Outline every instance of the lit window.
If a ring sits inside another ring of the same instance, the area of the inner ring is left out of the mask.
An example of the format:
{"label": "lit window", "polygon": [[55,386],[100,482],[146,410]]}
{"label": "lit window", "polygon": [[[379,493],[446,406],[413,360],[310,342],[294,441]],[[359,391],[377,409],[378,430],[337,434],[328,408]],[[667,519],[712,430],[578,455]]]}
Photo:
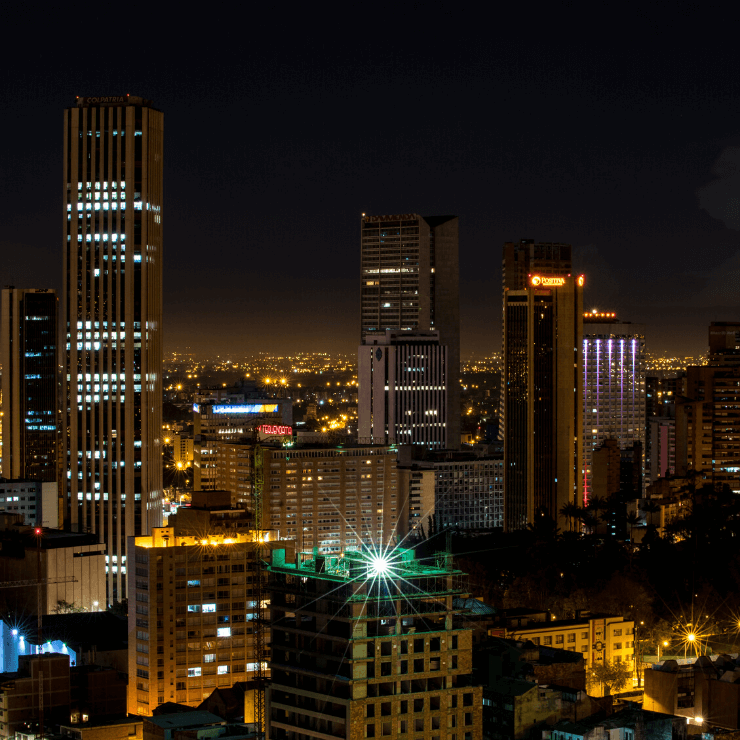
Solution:
{"label": "lit window", "polygon": [[229,666],[227,665],[219,665],[217,671],[218,674],[228,674],[229,672]]}
{"label": "lit window", "polygon": [[202,675],[201,671],[201,667],[189,667],[188,670],[188,677],[195,677],[200,676]]}

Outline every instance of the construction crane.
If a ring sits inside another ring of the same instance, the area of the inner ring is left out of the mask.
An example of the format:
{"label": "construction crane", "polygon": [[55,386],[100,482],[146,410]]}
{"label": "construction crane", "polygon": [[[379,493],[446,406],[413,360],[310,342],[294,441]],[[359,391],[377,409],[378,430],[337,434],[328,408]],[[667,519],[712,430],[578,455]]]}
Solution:
{"label": "construction crane", "polygon": [[267,627],[264,612],[263,604],[264,600],[262,580],[263,576],[262,569],[264,544],[263,519],[263,500],[264,472],[263,468],[264,454],[260,444],[256,443],[254,448],[253,485],[254,509],[254,517],[256,534],[255,541],[255,584],[254,593],[256,601],[256,612],[253,624],[253,645],[256,664],[256,670],[253,677],[255,682],[255,720],[258,736],[263,738],[265,730],[265,690],[267,680],[265,666],[265,648],[266,644],[265,633]]}

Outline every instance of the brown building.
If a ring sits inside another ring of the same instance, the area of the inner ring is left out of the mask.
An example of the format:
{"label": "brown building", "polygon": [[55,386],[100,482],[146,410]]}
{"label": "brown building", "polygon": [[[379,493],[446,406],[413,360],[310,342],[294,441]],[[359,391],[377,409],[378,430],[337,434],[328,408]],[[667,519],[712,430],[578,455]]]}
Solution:
{"label": "brown building", "polygon": [[727,483],[735,493],[740,493],[740,365],[730,366],[726,365],[718,366],[707,365],[687,367],[686,396],[678,399],[676,407],[676,466],[678,475],[685,475],[689,471],[710,473],[715,483]]}
{"label": "brown building", "polygon": [[686,717],[689,723],[705,729],[716,727],[732,730],[740,730],[740,665],[729,657],[720,655],[711,660],[708,656],[701,656],[692,664],[680,664],[673,659],[656,664],[644,672],[645,691],[644,696],[644,707],[650,710]]}
{"label": "brown building", "polygon": [[68,656],[56,654],[34,656],[20,656],[17,673],[3,674],[0,678],[0,738],[15,738],[15,733],[24,726],[37,725],[40,721],[40,706],[43,706],[43,721],[46,728],[70,721],[70,664]]}
{"label": "brown building", "polygon": [[344,558],[302,554],[293,562],[287,562],[284,551],[274,550],[269,570],[272,615],[272,679],[266,698],[267,737],[271,740],[298,740],[305,737],[327,737],[353,739],[412,736],[428,740],[451,733],[460,738],[481,739],[482,692],[472,681],[472,630],[455,628],[453,598],[467,591],[466,576],[452,568],[450,554],[440,554],[438,565],[425,565],[414,560],[414,552],[398,549],[387,558],[345,551]]}
{"label": "brown building", "polygon": [[108,604],[126,598],[126,537],[146,534],[162,521],[162,288],[163,114],[148,100],[129,94],[77,98],[75,104],[64,111],[63,145],[63,291],[59,337],[63,355],[62,423],[67,491],[64,521],[73,531],[95,533],[106,546]]}
{"label": "brown building", "polygon": [[63,724],[60,728],[60,734],[72,740],[129,740],[134,739],[141,740],[143,736],[143,723],[140,717],[124,716],[119,718],[95,720],[79,724]]}
{"label": "brown building", "polygon": [[331,447],[264,448],[264,528],[274,531],[281,540],[294,541],[298,550],[318,548],[319,553],[338,553],[347,549],[358,549],[364,544],[394,543],[401,541],[406,532],[406,501],[402,499],[398,489],[397,448],[393,446],[354,446]]}
{"label": "brown building", "polygon": [[218,687],[231,687],[235,682],[247,680],[256,671],[254,634],[260,628],[256,564],[259,551],[266,553],[273,544],[267,541],[269,533],[252,530],[221,531],[217,518],[208,531],[182,535],[176,527],[154,528],[152,536],[136,538],[130,545],[135,561],[135,578],[130,579],[129,602],[129,710],[131,714],[148,715],[162,703],[175,702],[196,707]]}
{"label": "brown building", "polygon": [[504,347],[502,384],[504,413],[504,528],[509,531],[527,528],[540,515],[549,516],[565,529],[566,521],[560,513],[565,504],[582,503],[583,487],[582,459],[583,431],[582,355],[580,351],[583,329],[583,277],[537,274],[529,276],[526,288],[504,290]]}

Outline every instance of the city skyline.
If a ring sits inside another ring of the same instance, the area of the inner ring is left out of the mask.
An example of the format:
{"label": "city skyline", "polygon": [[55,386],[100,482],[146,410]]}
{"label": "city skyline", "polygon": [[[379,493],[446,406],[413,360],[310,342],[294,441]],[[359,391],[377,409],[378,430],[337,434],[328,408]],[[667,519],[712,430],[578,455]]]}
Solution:
{"label": "city skyline", "polygon": [[[237,346],[284,352],[287,348],[352,352],[356,342],[356,223],[362,212],[395,213],[410,207],[420,213],[457,213],[461,220],[460,240],[462,355],[500,347],[497,294],[500,283],[499,245],[523,238],[573,243],[575,272],[587,274],[584,308],[616,311],[646,325],[646,342],[653,350],[699,354],[705,348],[705,325],[730,313],[738,303],[732,287],[740,262],[737,233],[727,198],[736,135],[726,102],[715,99],[726,78],[708,62],[685,59],[672,67],[640,50],[647,89],[632,67],[614,68],[607,55],[596,53],[584,69],[570,55],[540,76],[540,61],[509,57],[510,48],[473,53],[453,44],[450,63],[430,76],[434,63],[432,51],[408,65],[411,51],[399,55],[391,68],[372,64],[387,48],[382,46],[361,59],[340,44],[333,59],[301,56],[302,48],[249,54],[250,84],[238,81],[245,62],[229,56],[204,69],[180,60],[161,61],[160,75],[124,72],[116,65],[68,74],[44,67],[44,58],[5,80],[6,98],[14,100],[14,147],[6,154],[7,170],[18,174],[4,192],[8,213],[0,244],[9,285],[61,288],[54,251],[58,194],[53,163],[61,157],[62,143],[53,128],[38,123],[78,95],[143,94],[168,111],[167,201],[170,233],[178,254],[167,269],[164,286],[166,347],[188,346],[225,351]],[[363,116],[364,105],[379,96],[393,106],[418,85],[418,95],[453,94],[457,103],[431,121]],[[490,129],[492,98],[514,107],[548,106],[548,126],[498,117]],[[199,132],[209,130],[214,112],[223,133],[204,142]],[[253,100],[265,113],[242,127]],[[306,110],[299,127],[285,111]],[[589,119],[589,127],[572,127],[570,120]],[[691,84],[700,91],[695,99],[683,93]],[[220,213],[218,219],[200,218],[200,213]],[[32,85],[43,68],[46,79]]]}

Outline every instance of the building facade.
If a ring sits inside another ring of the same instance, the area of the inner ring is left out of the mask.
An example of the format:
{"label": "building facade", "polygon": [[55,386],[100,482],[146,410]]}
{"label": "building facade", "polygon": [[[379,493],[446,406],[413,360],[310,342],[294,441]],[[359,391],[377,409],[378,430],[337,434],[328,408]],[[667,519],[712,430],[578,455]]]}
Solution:
{"label": "building facade", "polygon": [[0,312],[0,363],[2,367],[2,476],[8,479],[21,479],[51,482],[58,479],[58,402],[57,327],[58,299],[55,291],[47,289],[24,289],[6,288],[2,290]]}
{"label": "building facade", "polygon": [[467,591],[464,574],[453,569],[448,553],[434,566],[414,561],[413,551],[394,551],[386,563],[364,553],[345,553],[343,557],[323,557],[301,552],[294,562],[288,562],[284,552],[275,549],[269,569],[272,622],[271,683],[266,694],[266,737],[272,740],[298,740],[305,737],[330,737],[357,740],[372,737],[415,737],[429,739],[440,736],[481,740],[482,688],[472,683],[472,634],[470,628],[455,628],[453,597]]}
{"label": "building facade", "polygon": [[580,351],[583,322],[582,312],[583,276],[569,277],[532,275],[525,290],[506,289],[504,293],[504,346],[502,392],[504,408],[504,525],[507,530],[521,529],[534,522],[536,516],[545,514],[557,522],[564,504],[582,502],[582,449],[583,434],[582,357]]}
{"label": "building facade", "polygon": [[[553,647],[580,653],[584,656],[587,676],[591,667],[604,661],[625,663],[630,671],[634,670],[635,640],[635,623],[620,616],[599,614],[578,616],[571,620],[552,620],[547,612],[544,619],[518,619],[522,624],[510,624],[506,630],[506,637],[521,640],[530,640],[537,646]],[[589,692],[599,695],[596,688]]]}
{"label": "building facade", "polygon": [[[373,216],[363,214],[361,225],[361,323],[360,340],[364,345],[369,338],[388,331],[403,332],[439,332],[439,345],[445,348],[447,400],[449,410],[447,422],[447,445],[456,448],[460,443],[460,347],[458,218],[454,216],[423,217],[417,214]],[[372,409],[361,405],[358,410],[360,426],[370,427],[373,423],[362,416]],[[364,388],[360,381],[360,394]]]}
{"label": "building facade", "polygon": [[358,379],[359,391],[358,414],[358,439],[363,444],[411,444],[439,450],[447,448],[449,442],[459,442],[448,438],[452,414],[459,416],[459,412],[449,405],[448,348],[440,344],[439,332],[388,332],[384,334],[368,336],[358,351]]}
{"label": "building facade", "polygon": [[297,549],[318,548],[319,554],[334,553],[360,548],[364,545],[386,546],[401,542],[406,533],[406,502],[402,499],[398,488],[397,449],[391,446],[264,448],[264,503],[263,508],[264,528],[272,530],[283,540],[295,542]]}
{"label": "building facade", "polygon": [[147,100],[129,95],[81,98],[64,113],[64,147],[63,334],[65,394],[63,402],[67,487],[65,522],[74,530],[96,532],[107,545],[109,603],[126,597],[126,537],[146,533],[162,519],[162,323],[162,221],[163,115]]}
{"label": "building facade", "polygon": [[56,481],[50,482],[41,482],[37,480],[7,480],[0,477],[0,508],[6,512],[22,515],[24,525],[37,525],[50,528],[59,528],[59,506],[58,487]]}
{"label": "building facade", "polygon": [[253,629],[258,612],[255,585],[258,548],[268,548],[270,544],[259,541],[260,533],[254,530],[219,534],[180,535],[175,527],[154,528],[151,536],[133,538],[130,543],[137,577],[129,579],[129,675],[128,710],[130,714],[149,715],[161,704],[169,701],[196,707],[218,687],[229,687],[252,676],[257,668],[254,657]]}
{"label": "building facade", "polygon": [[582,468],[583,478],[583,500],[587,501],[592,492],[593,452],[608,439],[615,439],[621,449],[638,442],[644,446],[645,440],[646,398],[645,377],[645,333],[642,325],[617,320],[615,313],[584,313],[582,352],[583,429],[584,433]]}
{"label": "building facade", "polygon": [[504,507],[503,456],[470,452],[450,451],[429,455],[419,460],[412,458],[413,450],[403,446],[399,452],[398,474],[402,499],[408,501],[408,532],[413,532],[421,527],[427,530],[429,517],[433,517],[436,528],[449,528],[458,530],[479,531],[503,527]]}
{"label": "building facade", "polygon": [[710,352],[708,365],[688,367],[684,389],[686,394],[676,401],[676,473],[682,477],[691,471],[709,473],[714,484],[728,484],[734,493],[740,493],[740,350],[736,349],[735,336],[740,334],[740,324],[714,322],[709,327]]}
{"label": "building facade", "polygon": [[256,398],[244,393],[230,389],[223,389],[214,400],[213,393],[208,392],[208,400],[199,400],[193,405],[194,427],[193,459],[194,477],[194,490],[215,490],[217,486],[217,451],[219,443],[237,441],[245,437],[253,436],[255,428],[264,422],[286,426],[292,425],[292,402],[288,399],[272,399]]}

